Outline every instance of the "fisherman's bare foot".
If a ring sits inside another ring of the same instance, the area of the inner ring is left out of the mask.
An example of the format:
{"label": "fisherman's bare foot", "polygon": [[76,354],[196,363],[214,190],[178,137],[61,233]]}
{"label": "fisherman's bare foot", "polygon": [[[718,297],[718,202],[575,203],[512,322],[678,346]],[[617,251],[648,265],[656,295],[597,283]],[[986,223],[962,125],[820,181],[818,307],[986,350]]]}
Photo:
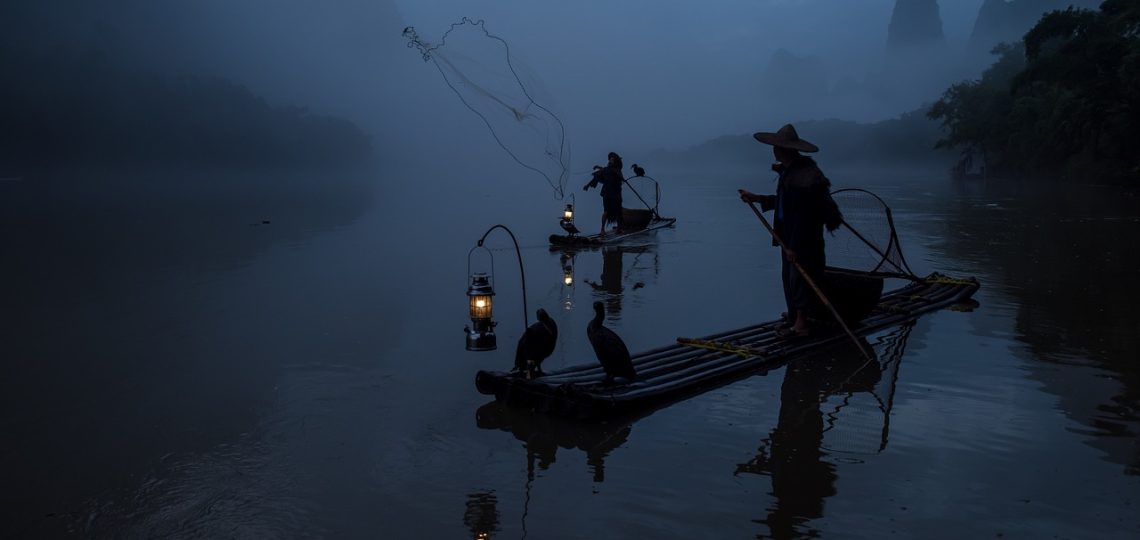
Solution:
{"label": "fisherman's bare foot", "polygon": [[806,327],[799,329],[793,326],[783,326],[775,329],[776,335],[783,338],[800,337],[806,337],[810,335],[810,328]]}
{"label": "fisherman's bare foot", "polygon": [[808,321],[807,312],[801,309],[797,311],[795,323],[793,325],[791,330],[798,336],[804,336],[808,335],[810,328]]}

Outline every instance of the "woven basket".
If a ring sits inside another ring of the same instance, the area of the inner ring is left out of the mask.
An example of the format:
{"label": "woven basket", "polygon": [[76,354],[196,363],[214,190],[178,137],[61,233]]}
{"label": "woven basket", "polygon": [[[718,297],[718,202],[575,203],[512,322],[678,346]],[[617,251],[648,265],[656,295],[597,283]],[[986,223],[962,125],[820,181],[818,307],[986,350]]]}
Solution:
{"label": "woven basket", "polygon": [[651,211],[646,209],[633,209],[623,208],[623,227],[627,229],[639,229],[646,228],[649,224],[653,215]]}
{"label": "woven basket", "polygon": [[[825,270],[820,286],[825,294],[847,324],[854,324],[866,317],[878,304],[884,285],[882,278],[868,275],[862,272],[830,267]],[[827,321],[833,317],[821,303],[816,306],[816,316]]]}

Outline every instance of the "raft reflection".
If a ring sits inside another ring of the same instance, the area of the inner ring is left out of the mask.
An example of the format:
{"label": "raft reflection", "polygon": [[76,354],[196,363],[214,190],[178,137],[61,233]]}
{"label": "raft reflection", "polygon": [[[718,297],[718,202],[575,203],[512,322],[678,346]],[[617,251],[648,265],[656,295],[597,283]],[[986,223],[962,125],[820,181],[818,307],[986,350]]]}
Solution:
{"label": "raft reflection", "polygon": [[635,418],[624,420],[616,419],[605,424],[584,423],[543,414],[528,410],[511,408],[497,401],[492,401],[479,408],[476,412],[477,426],[482,429],[495,429],[512,433],[519,440],[526,444],[528,479],[533,479],[536,464],[542,470],[547,470],[554,461],[558,447],[582,450],[586,455],[586,461],[592,472],[594,482],[604,482],[606,456],[627,441]]}
{"label": "raft reflection", "polygon": [[910,322],[879,338],[872,347],[876,354],[875,361],[867,361],[858,355],[846,354],[832,356],[825,353],[797,359],[787,365],[781,391],[781,405],[777,426],[762,443],[755,458],[736,467],[735,474],[748,473],[770,476],[775,502],[765,518],[757,521],[768,526],[771,538],[789,538],[818,535],[816,530],[797,531],[812,520],[823,516],[824,499],[835,494],[836,466],[840,454],[853,455],[873,455],[885,449],[889,431],[889,419],[900,363],[914,322]]}

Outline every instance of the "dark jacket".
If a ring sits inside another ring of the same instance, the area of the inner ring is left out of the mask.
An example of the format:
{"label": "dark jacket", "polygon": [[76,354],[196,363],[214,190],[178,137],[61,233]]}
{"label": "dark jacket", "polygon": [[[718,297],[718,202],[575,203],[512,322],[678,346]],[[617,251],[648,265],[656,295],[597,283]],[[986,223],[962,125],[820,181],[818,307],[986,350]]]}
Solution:
{"label": "dark jacket", "polygon": [[[776,195],[764,197],[760,203],[764,210],[777,210],[773,226],[776,233],[793,252],[806,264],[822,266],[824,261],[824,228],[832,232],[842,223],[842,217],[836,204],[830,194],[830,182],[811,158],[802,157],[782,168],[778,182]],[[773,245],[779,244],[773,238]]]}
{"label": "dark jacket", "polygon": [[608,166],[594,171],[592,179],[583,189],[589,189],[601,185],[601,189],[600,193],[603,198],[621,202],[622,188],[624,181],[624,177],[619,166]]}

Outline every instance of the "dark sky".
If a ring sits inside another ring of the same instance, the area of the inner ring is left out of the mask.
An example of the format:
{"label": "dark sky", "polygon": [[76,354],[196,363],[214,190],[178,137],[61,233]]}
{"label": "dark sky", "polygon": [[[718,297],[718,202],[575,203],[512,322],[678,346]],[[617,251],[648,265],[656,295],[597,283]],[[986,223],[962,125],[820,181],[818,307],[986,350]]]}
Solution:
{"label": "dark sky", "polygon": [[[484,18],[499,35],[509,38],[517,55],[538,74],[549,94],[574,122],[575,134],[586,140],[603,131],[616,139],[649,138],[662,145],[686,145],[726,133],[750,132],[758,129],[757,122],[783,122],[816,115],[810,109],[788,110],[788,104],[766,103],[756,95],[760,76],[776,49],[783,48],[798,56],[819,56],[833,81],[845,77],[862,80],[881,66],[893,0],[730,0],[697,6],[690,2],[634,1],[617,3],[595,0],[568,2],[501,1],[481,2],[446,0],[427,3],[404,1],[397,4],[403,19],[423,33],[436,35],[459,15]],[[964,48],[981,0],[942,1],[945,32],[952,48]],[[903,112],[899,109],[848,107],[850,119],[871,120]]]}

